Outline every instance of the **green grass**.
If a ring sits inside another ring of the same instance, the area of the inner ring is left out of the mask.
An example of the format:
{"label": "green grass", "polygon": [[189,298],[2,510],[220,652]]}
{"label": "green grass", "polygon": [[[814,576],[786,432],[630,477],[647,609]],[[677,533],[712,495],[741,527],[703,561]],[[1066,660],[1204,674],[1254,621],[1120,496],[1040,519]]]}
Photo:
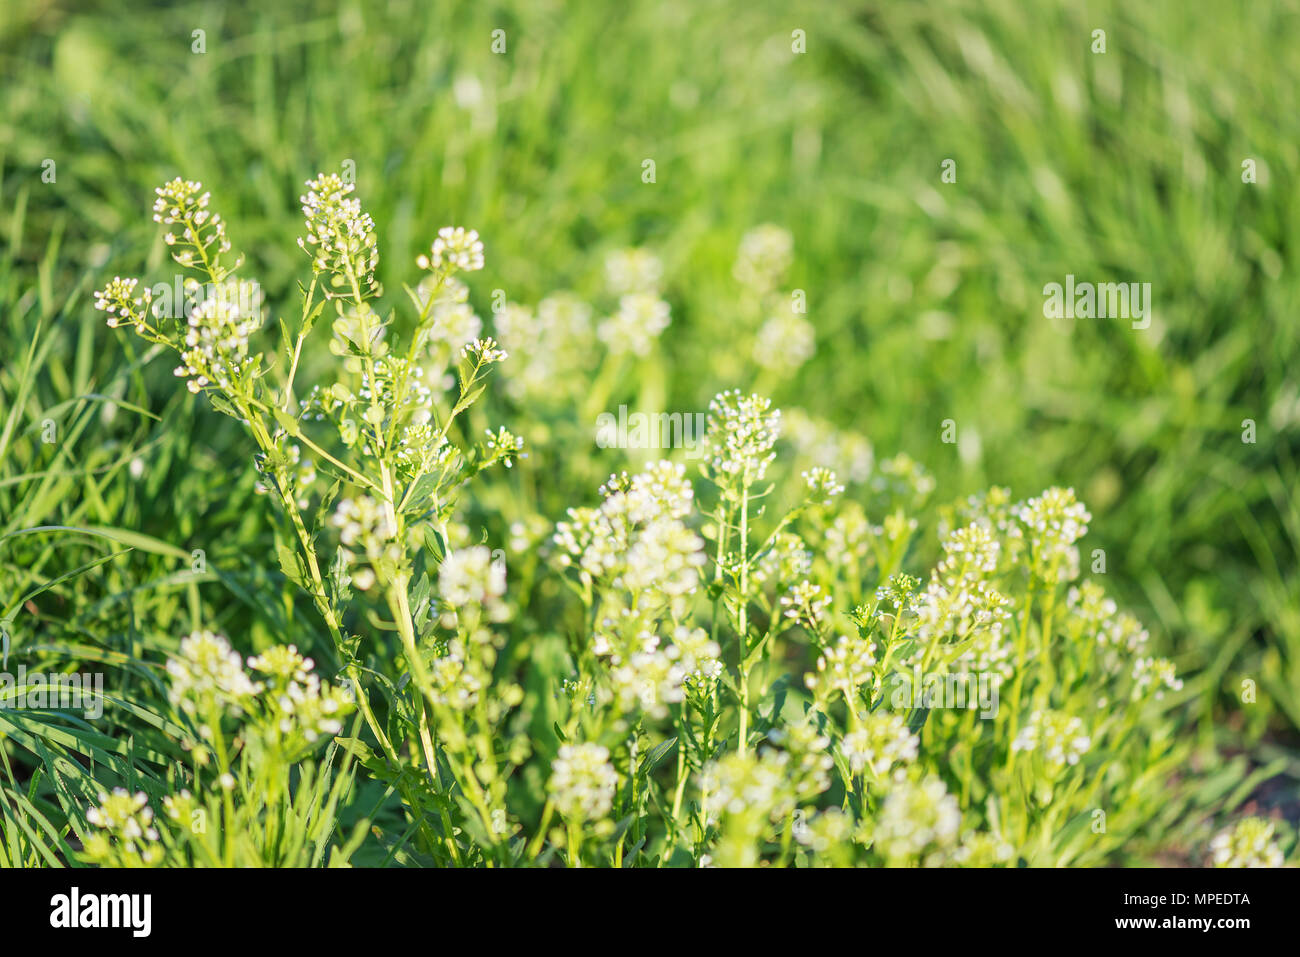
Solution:
{"label": "green grass", "polygon": [[[1300,720],[1300,375],[1300,300],[1294,183],[1300,160],[1288,122],[1300,106],[1289,68],[1300,32],[1296,3],[1147,4],[877,3],[635,3],[614,17],[602,8],[530,3],[85,4],[76,14],[37,0],[18,0],[0,19],[0,324],[7,344],[0,379],[0,609],[17,655],[55,667],[103,661],[138,714],[119,712],[110,731],[6,712],[4,814],[46,834],[5,830],[10,863],[68,851],[59,824],[100,779],[128,782],[153,765],[135,755],[173,750],[148,704],[176,634],[204,625],[242,636],[248,653],[289,636],[328,663],[328,635],[315,613],[264,561],[277,540],[274,515],[257,493],[240,429],[179,389],[167,363],[104,328],[89,293],[149,251],[149,273],[165,274],[165,249],[145,217],[155,184],[177,175],[202,180],[228,219],[236,247],[257,251],[256,273],[274,306],[292,309],[301,267],[297,198],[306,177],[349,160],[383,238],[380,275],[395,306],[413,257],[444,222],[479,228],[489,264],[473,285],[474,305],[487,317],[491,289],[528,304],[559,288],[598,300],[605,251],[642,244],[662,255],[674,321],[657,361],[618,381],[608,402],[696,411],[721,388],[752,388],[759,375],[741,349],[751,322],[730,272],[739,236],[762,221],[785,225],[796,237],[792,286],[806,290],[819,351],[794,377],[761,383],[777,400],[869,438],[879,459],[905,450],[932,471],[945,502],[997,483],[1025,496],[1052,484],[1074,486],[1095,515],[1089,546],[1106,548],[1106,586],[1140,615],[1189,682],[1184,729],[1221,785],[1201,797],[1223,809],[1251,798],[1249,766],[1300,777],[1293,749]],[[473,501],[474,517],[496,539],[521,511],[554,522],[625,461],[582,445],[593,428],[570,407],[530,419],[534,457]],[[1069,272],[1081,279],[1152,282],[1156,317],[1147,331],[1104,319],[1062,329],[1041,315],[1042,287]],[[525,566],[523,623],[543,650],[563,645],[547,628],[560,594],[533,566]],[[318,341],[303,363],[308,382],[333,360]],[[497,399],[491,420],[512,424],[524,412]],[[790,53],[791,30],[807,30],[807,54]],[[1259,183],[1241,182],[1244,158],[1257,159]],[[940,441],[945,419],[955,420],[962,443]],[[1089,52],[1095,28],[1107,30],[1107,53]],[[940,182],[940,163],[956,159],[957,183]],[[1242,680],[1258,683],[1258,703],[1242,703]],[[206,54],[191,53],[192,30],[206,30]],[[1257,422],[1258,442],[1241,442],[1244,418]],[[506,30],[507,54],[490,51],[496,28]],[[556,384],[559,396],[582,396],[581,382]],[[641,182],[644,159],[656,160],[656,183]],[[56,423],[58,442],[41,442],[44,420]],[[45,160],[57,163],[57,181],[41,182]]]}

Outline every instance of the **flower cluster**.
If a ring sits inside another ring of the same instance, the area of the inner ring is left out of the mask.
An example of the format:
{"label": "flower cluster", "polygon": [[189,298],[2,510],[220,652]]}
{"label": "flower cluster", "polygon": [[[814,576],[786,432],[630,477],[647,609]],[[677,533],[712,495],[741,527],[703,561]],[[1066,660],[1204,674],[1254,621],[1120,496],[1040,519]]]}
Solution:
{"label": "flower cluster", "polygon": [[221,216],[209,209],[210,193],[203,190],[201,183],[183,180],[179,177],[154,190],[157,197],[153,205],[153,220],[164,225],[175,225],[181,228],[179,237],[171,231],[165,234],[164,241],[168,246],[181,247],[172,253],[175,261],[183,266],[204,268],[214,282],[224,279],[224,272],[219,265],[220,255],[232,249]]}
{"label": "flower cluster", "polygon": [[657,293],[663,277],[663,265],[659,258],[645,248],[628,248],[613,251],[607,255],[605,262],[606,283],[610,291],[617,295]]}
{"label": "flower cluster", "polygon": [[733,271],[735,278],[743,285],[761,293],[770,291],[780,285],[793,261],[793,237],[789,231],[773,224],[763,224],[747,232],[742,238]]}
{"label": "flower cluster", "polygon": [[1007,626],[1011,616],[1011,600],[990,583],[989,576],[998,567],[999,545],[982,525],[970,525],[953,532],[943,543],[944,558],[933,571],[929,585],[916,599],[917,623],[915,629],[917,641],[915,652],[923,664],[936,663],[936,650],[966,643],[958,659],[985,669],[1002,666],[1009,656]]}
{"label": "flower cluster", "polygon": [[773,449],[780,432],[780,410],[774,410],[769,399],[756,395],[743,396],[737,389],[721,393],[711,400],[703,449],[713,474],[723,481],[734,481],[745,487],[762,480],[775,457]]}
{"label": "flower cluster", "polygon": [[825,621],[827,611],[830,605],[830,597],[822,586],[813,582],[805,580],[795,584],[788,594],[782,596],[780,600],[784,616],[814,633],[819,633]]}
{"label": "flower cluster", "polygon": [[581,821],[599,820],[609,812],[618,784],[618,775],[611,763],[608,748],[595,744],[562,745],[553,763],[549,791],[557,811],[565,818]]}
{"label": "flower cluster", "polygon": [[474,669],[468,667],[464,646],[457,641],[449,650],[448,654],[434,659],[431,664],[430,678],[432,686],[432,698],[437,703],[457,711],[467,711],[477,706],[483,685]]}
{"label": "flower cluster", "polygon": [[501,362],[508,358],[507,352],[499,347],[495,339],[488,337],[486,338],[476,338],[472,341],[466,343],[461,349],[461,356],[480,364],[488,364]]}
{"label": "flower cluster", "polygon": [[831,505],[835,499],[845,491],[845,486],[840,484],[835,472],[827,468],[819,466],[804,472],[802,476],[806,485],[809,502],[816,505],[825,506]]}
{"label": "flower cluster", "polygon": [[180,363],[174,371],[177,377],[188,378],[187,387],[195,393],[208,386],[214,386],[229,391],[237,379],[249,372],[256,360],[249,355],[249,337],[262,326],[260,313],[244,314],[240,303],[230,297],[219,295],[202,299],[190,314]]}
{"label": "flower cluster", "polygon": [[1073,489],[1051,488],[1014,509],[1014,514],[1025,526],[1036,568],[1043,577],[1051,575],[1066,579],[1074,578],[1078,564],[1078,554],[1074,543],[1085,534],[1091,515],[1083,504],[1077,501]]}
{"label": "flower cluster", "polygon": [[918,782],[903,780],[890,791],[883,804],[875,828],[874,840],[879,853],[889,864],[900,864],[919,858],[929,867],[943,863],[957,842],[962,816],[957,800],[948,791],[942,780],[936,776],[930,775]]}
{"label": "flower cluster", "polygon": [[481,340],[483,322],[466,300],[439,301],[432,308],[426,335],[430,352],[440,358],[444,352],[448,356],[465,356],[471,345]]}
{"label": "flower cluster", "polygon": [[822,726],[817,711],[811,710],[801,718],[792,720],[783,727],[769,732],[769,740],[781,747],[789,756],[790,784],[799,802],[806,802],[829,789],[832,782],[831,774],[834,764],[831,739]]}
{"label": "flower cluster", "polygon": [[247,707],[251,698],[260,692],[260,686],[251,680],[245,671],[239,654],[233,650],[225,637],[209,631],[197,631],[182,639],[177,657],[168,662],[167,670],[171,680],[169,692],[170,701],[188,715],[205,721],[212,717],[212,708],[237,712]]}
{"label": "flower cluster", "polygon": [[688,685],[693,681],[702,682],[717,678],[723,671],[720,647],[704,629],[679,626],[674,631],[669,653],[682,673],[684,683]]}
{"label": "flower cluster", "polygon": [[572,293],[557,292],[541,300],[535,310],[515,303],[507,303],[494,317],[496,336],[512,357],[512,374],[505,384],[506,391],[518,401],[553,405],[565,394],[556,387],[558,383],[578,380],[590,356],[595,341],[591,307]]}
{"label": "flower cluster", "polygon": [[315,673],[313,661],[300,655],[294,646],[275,646],[247,661],[247,665],[257,676],[257,681],[248,674],[239,655],[224,637],[210,632],[196,632],[181,640],[179,655],[168,663],[170,701],[185,714],[201,722],[198,733],[207,741],[215,741],[222,716],[241,716],[254,723],[262,719],[258,709],[263,707],[269,715],[267,729],[290,750],[342,732],[341,719],[354,708],[350,691],[323,683]]}
{"label": "flower cluster", "polygon": [[260,655],[248,659],[248,667],[261,675],[267,704],[270,709],[275,728],[286,742],[292,742],[299,737],[308,744],[313,744],[323,737],[330,737],[340,734],[343,728],[342,719],[354,709],[354,698],[348,689],[323,683],[315,672],[313,659],[303,657],[293,645],[272,647]]}
{"label": "flower cluster", "polygon": [[1131,693],[1133,700],[1139,700],[1149,695],[1156,700],[1162,700],[1166,690],[1177,691],[1182,690],[1183,682],[1177,676],[1175,667],[1173,662],[1165,658],[1144,657],[1135,660],[1132,674],[1134,685]]}
{"label": "flower cluster", "polygon": [[883,537],[884,529],[871,523],[861,505],[855,502],[846,502],[843,507],[837,510],[829,525],[822,533],[821,546],[827,562],[836,567],[844,566],[860,568],[874,561],[873,543]]}
{"label": "flower cluster", "polygon": [[[394,521],[385,508],[370,496],[341,499],[329,521],[339,532],[340,542],[349,550],[345,553],[350,561],[356,561],[358,548],[372,566],[382,568],[384,563],[395,561],[399,554],[395,540],[397,530]],[[374,568],[361,568],[352,575],[353,583],[364,592],[376,583]]]}
{"label": "flower cluster", "polygon": [[504,427],[500,427],[495,431],[489,429],[484,431],[487,437],[484,447],[489,457],[490,462],[500,462],[508,468],[512,466],[516,459],[520,457],[524,447],[524,441],[522,437],[515,435]]}
{"label": "flower cluster", "polygon": [[331,274],[335,285],[348,287],[347,291],[359,299],[378,288],[374,276],[378,263],[378,252],[375,225],[369,214],[362,211],[360,201],[351,195],[356,186],[334,173],[323,173],[306,182],[307,192],[300,198],[307,234],[298,240],[299,246],[311,255],[313,272]]}
{"label": "flower cluster", "polygon": [[1273,822],[1260,818],[1243,818],[1234,825],[1219,832],[1210,842],[1211,862],[1216,868],[1277,868],[1283,865],[1283,854],[1274,837],[1275,827]]}
{"label": "flower cluster", "polygon": [[87,822],[101,830],[86,837],[85,850],[89,858],[99,864],[116,867],[153,866],[162,860],[164,851],[159,842],[160,835],[154,820],[154,813],[143,792],[130,793],[125,788],[115,788],[111,794],[102,793],[98,795],[99,806],[88,808],[85,815]]}
{"label": "flower cluster", "polygon": [[596,653],[608,655],[610,687],[621,713],[630,714],[638,710],[657,718],[667,715],[667,706],[682,701],[685,693],[684,685],[688,672],[677,661],[677,648],[674,644],[662,649],[659,636],[642,632],[628,650],[622,651],[603,634],[596,635]]}
{"label": "flower cluster", "polygon": [[1075,765],[1092,746],[1092,741],[1081,718],[1048,709],[1037,709],[1030,714],[1029,719],[1012,744],[1012,751],[1040,752],[1048,768],[1058,771],[1069,765]]}
{"label": "flower cluster", "polygon": [[783,532],[774,537],[770,545],[759,554],[753,570],[753,580],[760,585],[770,584],[779,590],[788,591],[807,579],[812,569],[813,554],[800,536],[790,532]]}
{"label": "flower cluster", "polygon": [[874,689],[878,683],[877,666],[877,648],[875,643],[859,634],[840,636],[836,641],[825,648],[816,660],[816,671],[805,676],[805,684],[811,690],[818,701],[825,701],[837,692],[850,703],[850,707],[856,707],[859,689],[865,688]]}
{"label": "flower cluster", "polygon": [[432,245],[430,256],[420,255],[417,259],[417,264],[420,268],[446,272],[459,271],[476,271],[484,268],[484,247],[476,230],[467,230],[462,227],[442,227]]}
{"label": "flower cluster", "polygon": [[146,317],[152,301],[152,292],[146,286],[139,296],[135,295],[139,281],[134,278],[123,279],[118,275],[103,289],[94,291],[95,309],[109,313],[106,324],[111,328],[121,325],[134,326]]}
{"label": "flower cluster", "polygon": [[896,713],[878,711],[862,717],[857,727],[847,733],[842,740],[840,747],[853,772],[857,774],[867,771],[877,779],[884,779],[896,765],[915,759],[918,753],[919,739],[910,731],[904,718]]}
{"label": "flower cluster", "polygon": [[629,293],[621,297],[617,311],[597,326],[597,336],[605,344],[612,354],[630,354],[643,357],[649,354],[654,342],[670,324],[670,305],[652,293]]}
{"label": "flower cluster", "polygon": [[790,754],[774,749],[765,749],[757,753],[730,752],[704,767],[699,776],[704,811],[720,828],[722,835],[714,855],[716,863],[725,866],[753,866],[758,862],[756,842],[772,821],[787,817],[796,808],[796,797],[790,775]]}
{"label": "flower cluster", "polygon": [[[1108,597],[1101,586],[1089,580],[1070,587],[1067,593],[1065,631],[1071,640],[1095,646],[1099,667],[1108,674],[1117,675],[1127,672],[1139,677],[1135,671],[1140,653],[1146,649],[1151,636],[1138,620],[1129,613],[1120,611],[1115,601]],[[1159,693],[1165,688],[1177,690],[1159,675],[1150,672],[1151,681],[1143,680],[1142,690],[1153,683]],[[1144,672],[1152,666],[1143,666]]]}
{"label": "flower cluster", "polygon": [[786,375],[791,374],[811,358],[816,350],[815,330],[810,322],[798,315],[790,313],[779,313],[765,321],[757,332],[752,352],[754,361],[760,368]]}
{"label": "flower cluster", "polygon": [[612,476],[601,490],[606,497],[599,509],[569,509],[569,521],[557,523],[554,539],[562,566],[576,566],[584,581],[607,580],[612,588],[655,593],[670,599],[693,591],[698,582],[698,568],[703,564],[702,541],[681,521],[692,509],[693,491],[681,465],[661,460],[635,476]]}
{"label": "flower cluster", "polygon": [[891,608],[898,613],[914,613],[916,609],[916,600],[921,584],[920,579],[905,573],[898,573],[889,577],[887,582],[879,586],[876,591],[876,598],[879,605],[884,608]]}
{"label": "flower cluster", "polygon": [[453,550],[447,554],[439,567],[438,576],[439,594],[452,610],[461,611],[471,608],[484,609],[492,618],[499,618],[503,610],[502,601],[506,591],[506,571],[504,562],[495,560],[490,549],[481,545]]}

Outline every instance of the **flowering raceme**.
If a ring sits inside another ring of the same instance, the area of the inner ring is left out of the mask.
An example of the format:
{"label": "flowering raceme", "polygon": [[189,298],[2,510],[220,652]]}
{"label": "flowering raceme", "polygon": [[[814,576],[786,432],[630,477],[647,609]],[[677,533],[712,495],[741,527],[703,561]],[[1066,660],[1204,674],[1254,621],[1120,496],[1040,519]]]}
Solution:
{"label": "flowering raceme", "polygon": [[315,272],[332,274],[338,285],[349,279],[369,288],[375,287],[374,272],[379,262],[375,226],[370,216],[362,211],[360,201],[351,195],[355,190],[355,184],[344,181],[337,173],[322,174],[307,182],[307,192],[300,197],[306,232],[297,242],[312,258],[312,267]]}
{"label": "flowering raceme", "polygon": [[720,393],[710,403],[708,430],[704,443],[704,452],[714,474],[747,485],[763,480],[770,465],[776,457],[772,450],[780,433],[780,411],[772,409],[770,400],[756,395],[743,396],[737,391]]}

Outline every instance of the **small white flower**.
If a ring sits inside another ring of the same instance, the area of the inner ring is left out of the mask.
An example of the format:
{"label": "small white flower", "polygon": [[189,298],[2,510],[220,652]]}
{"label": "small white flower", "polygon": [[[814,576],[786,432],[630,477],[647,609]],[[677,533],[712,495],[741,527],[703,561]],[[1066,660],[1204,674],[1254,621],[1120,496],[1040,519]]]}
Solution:
{"label": "small white flower", "polygon": [[508,356],[507,352],[499,347],[495,339],[490,337],[476,339],[462,347],[462,357],[473,359],[484,365],[504,361]]}
{"label": "small white flower", "polygon": [[467,230],[462,227],[442,227],[431,247],[431,256],[420,255],[416,260],[421,269],[441,269],[445,267],[450,270],[471,271],[481,270],[484,266],[484,247],[476,230]]}

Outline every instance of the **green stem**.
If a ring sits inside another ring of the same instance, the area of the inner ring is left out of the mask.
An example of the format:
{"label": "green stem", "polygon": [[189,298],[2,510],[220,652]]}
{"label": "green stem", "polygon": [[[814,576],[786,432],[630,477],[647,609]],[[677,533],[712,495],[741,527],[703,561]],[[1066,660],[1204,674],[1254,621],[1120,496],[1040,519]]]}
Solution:
{"label": "green stem", "polygon": [[1018,733],[1021,708],[1021,699],[1026,663],[1027,643],[1034,593],[1034,582],[1031,580],[1026,593],[1026,600],[1016,641],[1016,671],[1012,694],[1009,731],[1007,742],[1007,757],[1005,769],[1009,775],[1013,771],[1016,753],[1012,746]]}
{"label": "green stem", "polygon": [[748,663],[748,568],[747,553],[749,488],[747,483],[742,487],[740,538],[740,587],[738,617],[738,641],[740,652],[740,687],[741,703],[739,731],[739,750],[742,757],[748,754],[749,692],[750,667]]}

